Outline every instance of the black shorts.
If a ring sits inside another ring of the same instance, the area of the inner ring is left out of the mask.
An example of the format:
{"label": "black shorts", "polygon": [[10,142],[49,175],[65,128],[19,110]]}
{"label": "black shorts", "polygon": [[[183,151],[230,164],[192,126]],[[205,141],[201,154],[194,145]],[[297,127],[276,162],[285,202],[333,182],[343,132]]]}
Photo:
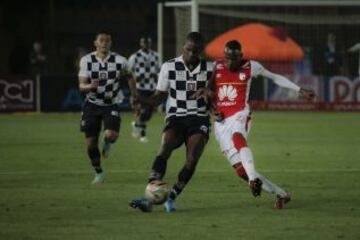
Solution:
{"label": "black shorts", "polygon": [[[137,91],[137,95],[141,98],[142,97],[147,98],[151,96],[156,92],[154,91],[146,90],[142,90],[138,89]],[[153,107],[147,104],[145,104],[139,103],[139,109],[146,109],[144,108],[148,109],[152,111]]]}
{"label": "black shorts", "polygon": [[184,141],[193,134],[200,133],[206,136],[206,138],[210,138],[209,137],[211,126],[209,119],[209,117],[189,116],[185,117],[171,117],[166,120],[166,124],[164,130],[163,129],[164,132],[169,129],[173,129],[175,130],[177,134],[179,134],[183,136]]}
{"label": "black shorts", "polygon": [[113,131],[119,132],[121,120],[119,107],[118,105],[104,106],[99,106],[90,102],[86,101],[83,106],[83,109],[81,119],[80,130],[85,133],[86,137],[97,137],[101,131],[102,123],[103,121],[104,129],[114,130]]}

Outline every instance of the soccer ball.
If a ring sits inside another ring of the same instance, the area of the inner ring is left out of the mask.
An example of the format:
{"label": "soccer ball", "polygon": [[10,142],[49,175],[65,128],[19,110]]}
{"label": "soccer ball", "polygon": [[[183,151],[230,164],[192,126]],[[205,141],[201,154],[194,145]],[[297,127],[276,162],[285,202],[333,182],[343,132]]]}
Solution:
{"label": "soccer ball", "polygon": [[145,198],[149,200],[151,203],[156,204],[160,204],[164,203],[167,199],[169,194],[169,191],[166,183],[162,181],[158,180],[155,180],[147,184],[145,191]]}

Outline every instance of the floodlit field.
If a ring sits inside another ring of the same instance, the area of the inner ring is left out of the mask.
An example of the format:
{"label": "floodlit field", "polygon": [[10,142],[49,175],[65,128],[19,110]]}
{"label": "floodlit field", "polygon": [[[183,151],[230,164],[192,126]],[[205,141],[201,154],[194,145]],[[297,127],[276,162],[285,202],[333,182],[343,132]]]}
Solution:
{"label": "floodlit field", "polygon": [[[156,207],[152,213],[142,213],[128,207],[127,201],[135,197],[142,196],[150,166],[159,146],[163,120],[163,115],[156,115],[149,124],[149,143],[143,145],[131,137],[130,130],[131,114],[123,114],[121,137],[114,147],[110,157],[102,163],[106,172],[106,182],[99,186],[90,186],[93,174],[85,152],[84,136],[79,132],[79,114],[0,115],[0,239],[8,240],[15,239],[38,240],[65,239],[108,240],[112,239],[137,240],[153,239],[180,240],[275,239],[301,240],[318,239],[360,239],[360,113],[275,112],[256,112],[253,117],[252,130],[249,141],[254,153],[258,170],[272,181],[292,192],[293,200],[281,211],[271,209],[275,196],[264,192],[260,198],[253,198],[244,182],[239,180],[220,152],[213,135],[201,159],[194,177],[177,202],[177,212],[169,214],[164,212],[161,206]],[[180,148],[171,156],[165,180],[171,184],[175,181],[177,172],[184,161],[184,149]]]}

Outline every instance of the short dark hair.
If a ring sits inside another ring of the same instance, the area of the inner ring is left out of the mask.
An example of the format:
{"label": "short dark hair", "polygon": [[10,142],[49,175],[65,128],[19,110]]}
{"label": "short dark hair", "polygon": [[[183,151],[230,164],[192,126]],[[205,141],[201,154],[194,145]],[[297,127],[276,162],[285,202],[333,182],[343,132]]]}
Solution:
{"label": "short dark hair", "polygon": [[99,35],[105,34],[103,35],[109,35],[111,38],[111,33],[108,31],[100,31],[96,33],[95,39],[96,39],[100,36]]}
{"label": "short dark hair", "polygon": [[230,40],[232,41],[228,41],[225,46],[225,48],[228,48],[232,50],[241,50],[241,45],[239,41],[235,40]]}
{"label": "short dark hair", "polygon": [[197,44],[202,45],[204,44],[204,40],[202,35],[198,32],[191,32],[187,34],[186,39],[187,41],[191,41]]}

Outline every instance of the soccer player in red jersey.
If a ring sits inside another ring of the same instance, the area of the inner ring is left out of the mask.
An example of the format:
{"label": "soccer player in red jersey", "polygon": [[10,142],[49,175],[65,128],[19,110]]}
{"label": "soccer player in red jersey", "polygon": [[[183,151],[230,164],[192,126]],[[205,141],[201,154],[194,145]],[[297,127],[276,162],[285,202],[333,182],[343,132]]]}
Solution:
{"label": "soccer player in red jersey", "polygon": [[262,189],[276,194],[276,201],[274,205],[274,209],[282,209],[285,203],[290,202],[290,195],[283,189],[268,180],[256,171],[254,164],[254,158],[252,152],[247,143],[247,138],[250,128],[251,112],[248,101],[252,77],[263,76],[273,80],[278,86],[290,89],[298,92],[300,97],[310,100],[314,98],[315,94],[313,90],[305,89],[298,86],[283,76],[270,72],[257,62],[243,59],[241,45],[238,41],[233,40],[228,42],[225,47],[225,58],[215,62],[215,68],[212,76],[206,89],[199,90],[196,95],[198,98],[203,97],[207,98],[213,107],[216,120],[214,125],[216,138],[222,151],[239,176],[248,182],[250,190],[255,197],[260,195]]}

